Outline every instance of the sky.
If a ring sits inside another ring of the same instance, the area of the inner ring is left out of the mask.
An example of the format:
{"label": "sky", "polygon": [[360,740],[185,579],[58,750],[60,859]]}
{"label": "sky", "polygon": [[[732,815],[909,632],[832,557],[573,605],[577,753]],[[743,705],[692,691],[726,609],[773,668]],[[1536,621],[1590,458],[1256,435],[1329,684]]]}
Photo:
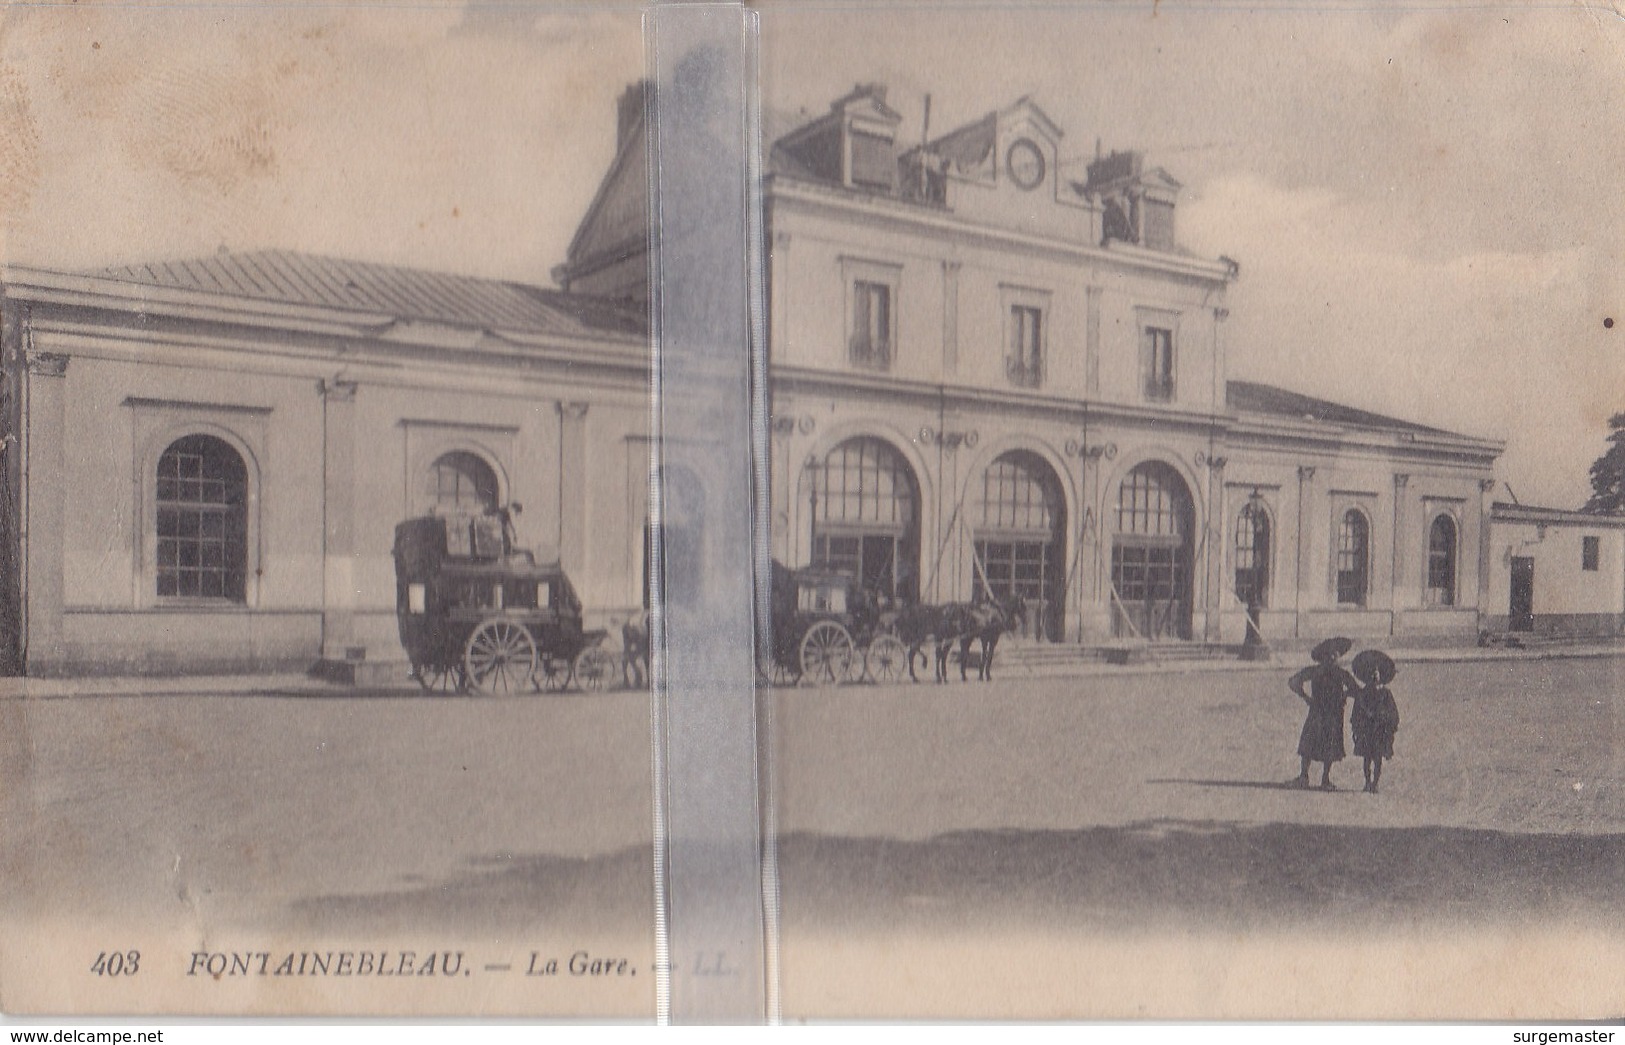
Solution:
{"label": "sky", "polygon": [[[927,92],[936,134],[1030,94],[1064,130],[1063,165],[1080,175],[1096,146],[1139,149],[1183,183],[1177,218],[1183,246],[1242,264],[1230,301],[1231,373],[1508,444],[1497,471],[1523,502],[1577,507],[1612,413],[1625,411],[1625,139],[1625,21],[1601,6],[1184,6],[1171,2],[1057,6],[829,6],[806,2],[761,10],[761,93],[765,106],[818,113],[858,81],[885,81],[906,135],[917,134]],[[0,256],[9,262],[68,269],[276,247],[546,284],[614,152],[614,99],[645,67],[639,13],[635,6],[147,6],[80,3],[5,10],[0,29]]]}
{"label": "sky", "polygon": [[859,80],[887,83],[889,104],[905,116],[900,135],[920,135],[925,94],[931,94],[933,137],[1029,94],[1064,130],[1060,165],[1081,177],[1096,148],[1140,150],[1184,184],[1176,216],[1180,244],[1208,257],[1230,256],[1242,265],[1229,299],[1230,377],[1258,380],[1508,444],[1496,472],[1523,502],[1577,508],[1589,492],[1587,468],[1605,448],[1606,420],[1625,405],[1625,24],[1617,14],[1578,5],[1477,7],[1179,5],[1167,3],[1077,6],[910,8],[883,13],[802,4],[766,12],[762,58],[765,105],[817,113]]}
{"label": "sky", "polygon": [[0,28],[0,207],[4,213],[4,257],[10,262],[73,268],[276,247],[547,284],[614,153],[615,97],[644,72],[640,17],[635,9],[507,7],[310,5],[148,6],[86,3],[5,10]]}

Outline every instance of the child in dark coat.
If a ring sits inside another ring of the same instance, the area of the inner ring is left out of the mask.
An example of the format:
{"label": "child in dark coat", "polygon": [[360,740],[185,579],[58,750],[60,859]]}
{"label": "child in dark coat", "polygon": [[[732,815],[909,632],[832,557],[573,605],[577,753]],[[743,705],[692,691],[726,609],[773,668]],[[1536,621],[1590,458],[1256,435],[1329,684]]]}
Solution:
{"label": "child in dark coat", "polygon": [[1350,720],[1355,755],[1362,758],[1366,793],[1378,793],[1383,760],[1393,756],[1393,740],[1399,724],[1397,704],[1386,684],[1396,676],[1397,670],[1392,660],[1380,651],[1368,650],[1357,656],[1352,666],[1354,674],[1363,685],[1355,694]]}

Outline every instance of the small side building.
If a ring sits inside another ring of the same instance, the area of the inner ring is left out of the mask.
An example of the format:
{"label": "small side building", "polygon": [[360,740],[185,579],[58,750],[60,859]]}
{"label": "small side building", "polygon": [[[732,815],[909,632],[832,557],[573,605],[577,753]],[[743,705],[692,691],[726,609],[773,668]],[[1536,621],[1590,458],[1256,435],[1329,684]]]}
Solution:
{"label": "small side building", "polygon": [[1551,508],[1495,502],[1491,513],[1489,586],[1482,619],[1485,636],[1531,634],[1548,637],[1609,638],[1625,635],[1625,516],[1598,515]]}

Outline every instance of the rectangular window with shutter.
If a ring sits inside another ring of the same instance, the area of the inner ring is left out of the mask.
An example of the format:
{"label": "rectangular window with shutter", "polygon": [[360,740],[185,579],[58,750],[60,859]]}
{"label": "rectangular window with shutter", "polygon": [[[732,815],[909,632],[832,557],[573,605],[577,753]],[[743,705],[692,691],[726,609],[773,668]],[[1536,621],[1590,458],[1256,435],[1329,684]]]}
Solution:
{"label": "rectangular window with shutter", "polygon": [[1175,392],[1175,356],[1174,331],[1170,328],[1147,326],[1142,329],[1142,370],[1144,377],[1144,393],[1147,400],[1161,402],[1173,401]]}
{"label": "rectangular window with shutter", "polygon": [[854,365],[868,369],[883,370],[889,369],[892,357],[893,330],[892,288],[889,284],[868,280],[860,279],[853,282],[851,298],[851,315],[852,327],[849,338],[849,358]]}
{"label": "rectangular window with shutter", "polygon": [[1044,321],[1043,310],[1035,305],[1017,305],[1011,306],[1009,326],[1009,343],[1006,361],[1006,371],[1011,383],[1019,387],[1036,388],[1042,384]]}

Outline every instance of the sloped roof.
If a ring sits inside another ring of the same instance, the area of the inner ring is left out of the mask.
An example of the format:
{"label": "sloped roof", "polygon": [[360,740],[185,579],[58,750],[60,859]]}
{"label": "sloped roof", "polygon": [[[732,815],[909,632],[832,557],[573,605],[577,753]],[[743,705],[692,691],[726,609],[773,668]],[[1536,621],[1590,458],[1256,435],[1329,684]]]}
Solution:
{"label": "sloped roof", "polygon": [[1445,430],[1425,426],[1294,392],[1274,386],[1248,381],[1230,380],[1226,386],[1226,402],[1229,409],[1240,412],[1254,413],[1334,424],[1442,435],[1455,435]]}
{"label": "sloped roof", "polygon": [[991,153],[996,140],[998,112],[989,112],[982,117],[935,139],[926,146],[926,150],[940,156],[961,170],[968,170],[985,161]]}
{"label": "sloped roof", "polygon": [[795,113],[764,107],[761,114],[761,139],[767,154],[767,169],[769,173],[782,174],[800,179],[819,180],[817,173],[789,148],[781,146],[781,142],[795,133],[825,119],[821,116],[813,117],[804,112]]}
{"label": "sloped roof", "polygon": [[646,308],[627,302],[564,292],[519,283],[280,250],[265,250],[245,253],[222,253],[201,258],[113,267],[90,273],[97,277],[159,287],[290,304],[388,314],[403,319],[426,320],[475,329],[520,331],[565,337],[646,337]]}

